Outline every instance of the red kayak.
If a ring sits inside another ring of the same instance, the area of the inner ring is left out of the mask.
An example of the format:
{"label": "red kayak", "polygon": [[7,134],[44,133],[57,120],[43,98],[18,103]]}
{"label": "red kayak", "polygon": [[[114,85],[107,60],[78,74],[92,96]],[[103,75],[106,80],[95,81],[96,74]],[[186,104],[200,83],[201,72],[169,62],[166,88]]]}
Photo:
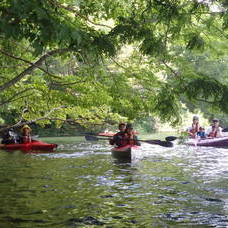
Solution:
{"label": "red kayak", "polygon": [[33,141],[30,143],[26,143],[18,144],[20,143],[12,144],[5,144],[2,148],[2,149],[9,150],[16,150],[29,151],[51,151],[56,148],[57,148],[57,144],[50,144],[40,141]]}

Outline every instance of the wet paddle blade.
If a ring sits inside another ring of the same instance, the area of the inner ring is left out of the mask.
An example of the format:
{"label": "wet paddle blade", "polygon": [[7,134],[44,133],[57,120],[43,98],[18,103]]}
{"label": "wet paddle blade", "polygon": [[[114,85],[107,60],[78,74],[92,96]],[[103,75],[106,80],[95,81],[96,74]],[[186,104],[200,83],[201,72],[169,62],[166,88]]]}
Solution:
{"label": "wet paddle blade", "polygon": [[168,141],[154,140],[141,140],[144,142],[151,144],[159,145],[165,147],[173,147],[173,143]]}

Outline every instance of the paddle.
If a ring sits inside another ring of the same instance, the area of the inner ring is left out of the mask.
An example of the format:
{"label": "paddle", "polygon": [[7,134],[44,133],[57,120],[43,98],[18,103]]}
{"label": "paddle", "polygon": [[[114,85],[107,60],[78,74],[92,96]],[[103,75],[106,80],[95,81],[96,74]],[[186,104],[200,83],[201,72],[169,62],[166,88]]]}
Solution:
{"label": "paddle", "polygon": [[[168,141],[154,140],[139,140],[137,141],[144,142],[150,144],[154,144],[159,145],[165,147],[173,147],[173,143]],[[110,140],[107,138],[99,138],[95,136],[90,135],[86,135],[85,138],[87,141],[91,141],[106,140]]]}

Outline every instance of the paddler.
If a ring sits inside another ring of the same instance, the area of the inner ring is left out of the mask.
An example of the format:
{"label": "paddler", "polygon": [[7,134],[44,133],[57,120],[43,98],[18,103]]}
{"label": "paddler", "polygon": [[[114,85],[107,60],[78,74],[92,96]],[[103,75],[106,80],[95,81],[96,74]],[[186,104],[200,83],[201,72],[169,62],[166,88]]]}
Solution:
{"label": "paddler", "polygon": [[134,132],[132,124],[128,124],[127,123],[126,128],[124,135],[123,142],[123,146],[128,145],[136,145],[140,146],[141,145],[139,141],[138,140],[137,136],[135,134],[135,130]]}
{"label": "paddler", "polygon": [[22,135],[21,140],[22,138],[21,143],[30,143],[32,141],[31,134],[32,129],[27,125],[24,125],[21,129]]}
{"label": "paddler", "polygon": [[124,137],[125,133],[126,125],[125,123],[120,123],[118,127],[119,128],[119,132],[114,135],[112,139],[110,139],[109,143],[112,145],[117,145],[119,147],[123,145],[124,143]]}
{"label": "paddler", "polygon": [[205,139],[206,138],[206,134],[205,129],[206,128],[200,127],[198,133],[197,131],[197,136],[202,139]]}
{"label": "paddler", "polygon": [[13,144],[17,143],[17,135],[13,130],[12,128],[8,129],[4,132],[4,133],[2,137],[2,139],[1,143],[4,144]]}
{"label": "paddler", "polygon": [[194,138],[197,136],[197,132],[199,132],[200,125],[199,124],[199,117],[197,116],[193,116],[192,125],[192,126],[187,129],[187,133],[189,134],[189,137]]}
{"label": "paddler", "polygon": [[206,133],[207,137],[212,138],[218,137],[222,137],[223,136],[222,132],[222,128],[220,127],[220,123],[218,119],[214,118],[212,121],[212,122],[211,126],[207,129]]}

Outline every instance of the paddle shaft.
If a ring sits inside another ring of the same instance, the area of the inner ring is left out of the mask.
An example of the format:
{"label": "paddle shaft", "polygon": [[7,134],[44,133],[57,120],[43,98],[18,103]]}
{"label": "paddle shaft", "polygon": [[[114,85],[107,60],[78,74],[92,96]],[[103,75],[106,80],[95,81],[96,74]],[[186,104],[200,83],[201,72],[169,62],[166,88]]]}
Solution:
{"label": "paddle shaft", "polygon": [[[168,141],[154,140],[136,140],[140,142],[146,142],[144,143],[159,145],[165,147],[172,147],[173,145],[172,143]],[[85,136],[86,140],[91,141],[105,140],[109,140],[109,138],[99,138],[95,136],[91,136],[87,135]]]}

